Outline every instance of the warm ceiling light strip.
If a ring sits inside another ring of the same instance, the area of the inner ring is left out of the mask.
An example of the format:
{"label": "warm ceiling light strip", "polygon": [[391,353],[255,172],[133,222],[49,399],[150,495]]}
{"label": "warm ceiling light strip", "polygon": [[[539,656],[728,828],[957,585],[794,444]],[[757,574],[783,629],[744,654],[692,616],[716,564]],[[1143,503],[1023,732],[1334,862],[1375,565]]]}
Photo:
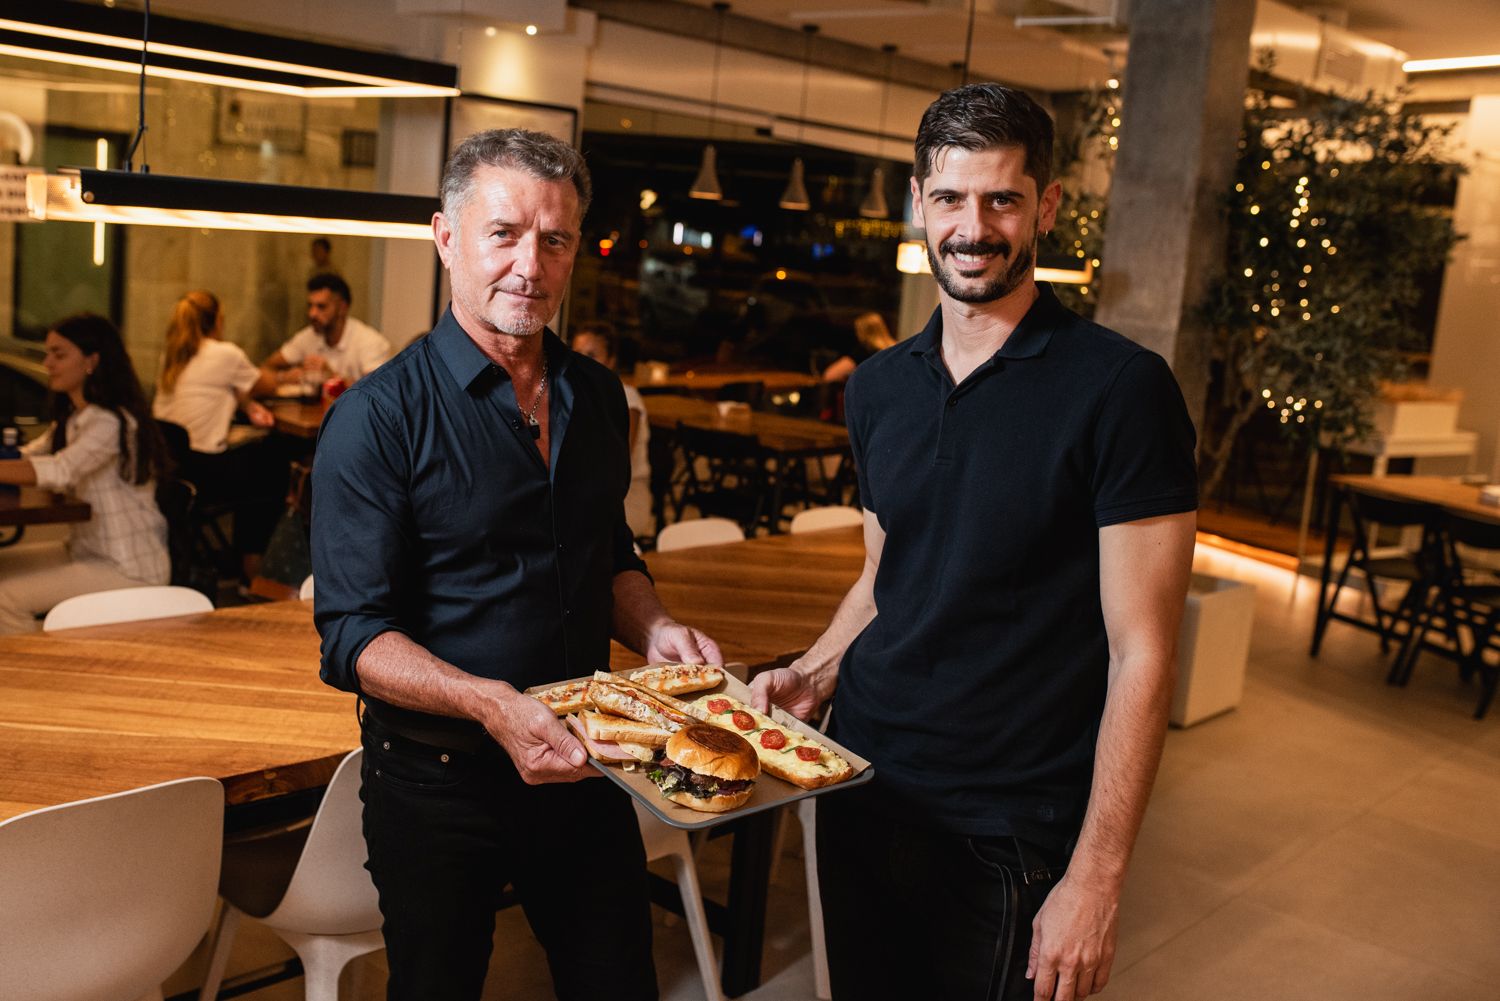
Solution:
{"label": "warm ceiling light strip", "polygon": [[[402,88],[421,93],[417,96],[457,96],[461,92],[455,87],[441,87],[392,78],[349,72],[331,68],[282,61],[152,41],[149,46],[150,53],[174,56],[219,64],[316,77],[363,85],[354,91],[361,94],[370,94],[369,88]],[[139,72],[138,55],[144,46],[140,39],[42,25],[0,18],[0,30],[9,30],[46,38],[65,39],[82,43],[117,48],[133,54],[132,71]],[[322,96],[346,96],[342,93]]]}
{"label": "warm ceiling light strip", "polygon": [[1458,70],[1491,69],[1500,68],[1500,54],[1491,55],[1415,60],[1410,60],[1404,63],[1402,69],[1408,74],[1415,73]]}
{"label": "warm ceiling light strip", "polygon": [[[35,174],[27,180],[28,211],[34,218],[46,220],[387,238],[392,239],[431,240],[430,222],[416,221],[436,208],[438,200],[376,193],[181,178],[149,174],[127,174],[117,171],[68,170],[54,175]],[[362,208],[349,213],[367,218],[332,217],[307,210],[303,206],[338,207],[332,203],[354,203]],[[242,210],[236,206],[252,204],[262,211]],[[285,211],[264,211],[280,205]],[[144,202],[156,204],[122,204],[118,202]]]}

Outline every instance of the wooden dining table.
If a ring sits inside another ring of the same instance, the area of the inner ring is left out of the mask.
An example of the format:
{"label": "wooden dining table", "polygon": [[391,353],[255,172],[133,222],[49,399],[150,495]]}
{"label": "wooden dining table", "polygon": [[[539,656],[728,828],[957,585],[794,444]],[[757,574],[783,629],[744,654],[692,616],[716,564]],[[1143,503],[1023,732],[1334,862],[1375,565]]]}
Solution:
{"label": "wooden dining table", "polygon": [[[316,789],[329,781],[339,760],[360,741],[353,696],[323,685],[318,676],[319,646],[310,601],[290,600],[223,609],[204,614],[28,635],[0,636],[0,820],[34,809],[197,774],[221,779],[232,809]],[[675,617],[715,637],[726,660],[746,663],[750,673],[789,661],[816,640],[861,569],[865,553],[860,529],[839,529],[647,556],[659,595]],[[712,908],[726,934],[724,984],[731,997],[758,984],[770,855],[770,814],[752,816],[735,837],[729,902]],[[616,644],[609,665],[615,670],[641,665],[644,659]]]}
{"label": "wooden dining table", "polygon": [[265,401],[265,405],[271,412],[275,420],[274,428],[278,432],[299,438],[312,439],[316,438],[325,415],[330,404],[326,402],[298,399],[274,399]]}
{"label": "wooden dining table", "polygon": [[22,487],[18,489],[0,489],[0,527],[16,529],[7,537],[0,540],[0,547],[12,545],[20,541],[27,526],[46,524],[72,523],[88,521],[92,514],[90,504],[63,495],[31,487]]}
{"label": "wooden dining table", "polygon": [[716,402],[682,395],[667,394],[651,396],[645,403],[647,418],[654,430],[673,430],[680,424],[755,438],[763,448],[779,454],[806,456],[843,453],[849,449],[849,434],[844,426],[808,418],[755,411],[744,405],[722,405]]}
{"label": "wooden dining table", "polygon": [[650,374],[640,377],[629,375],[622,378],[643,394],[671,393],[704,394],[716,394],[728,384],[756,382],[763,384],[767,393],[779,393],[811,389],[821,384],[819,377],[803,372],[761,369],[739,369],[706,366],[679,371]]}

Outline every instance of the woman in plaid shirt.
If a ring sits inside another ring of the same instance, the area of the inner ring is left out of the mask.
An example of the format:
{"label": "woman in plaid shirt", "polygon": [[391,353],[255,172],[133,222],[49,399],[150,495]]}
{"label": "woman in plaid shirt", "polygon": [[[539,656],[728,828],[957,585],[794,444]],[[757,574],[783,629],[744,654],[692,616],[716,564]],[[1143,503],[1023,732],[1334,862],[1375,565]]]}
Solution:
{"label": "woman in plaid shirt", "polygon": [[47,334],[45,363],[53,396],[55,424],[23,449],[24,458],[0,461],[0,483],[36,486],[72,494],[92,507],[91,520],[73,526],[68,542],[37,542],[0,551],[0,632],[22,632],[37,629],[37,617],[62,600],[79,594],[169,581],[166,523],[154,500],[155,478],[161,471],[165,450],[119,333],[109,319],[81,313],[60,322]]}

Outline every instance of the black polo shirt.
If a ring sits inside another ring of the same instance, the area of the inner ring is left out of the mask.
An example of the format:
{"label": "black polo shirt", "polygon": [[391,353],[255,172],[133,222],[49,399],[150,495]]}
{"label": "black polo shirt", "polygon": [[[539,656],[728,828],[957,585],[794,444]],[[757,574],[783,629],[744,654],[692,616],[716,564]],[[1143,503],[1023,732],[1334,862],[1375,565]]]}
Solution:
{"label": "black polo shirt", "polygon": [[1196,509],[1195,432],[1173,375],[1161,357],[1065,309],[1047,285],[1000,350],[955,388],[941,357],[941,311],[917,337],[879,353],[858,367],[847,386],[846,408],[863,506],[877,517],[887,536],[875,583],[876,617],[850,646],[841,665],[833,723],[835,737],[874,763],[882,800],[934,827],[969,835],[1013,835],[1060,847],[1077,835],[1087,803],[1096,737],[1106,691],[1108,649],[1099,591],[1098,530],[1103,526]]}
{"label": "black polo shirt", "polygon": [[[543,334],[550,375],[550,464],[544,464],[522,420],[509,377],[477,348],[449,311],[431,333],[355,384],[331,409],[320,431],[313,472],[312,558],[317,587],[315,619],[322,638],[322,678],[338,689],[360,691],[355,666],[367,643],[385,631],[400,631],[439,657],[476,676],[504,680],[520,688],[608,668],[613,576],[646,567],[635,555],[622,507],[631,480],[627,410],[620,380],[605,367],[572,352],[549,331]],[[369,709],[390,726],[421,733],[476,732],[479,724],[430,716],[367,699]]]}

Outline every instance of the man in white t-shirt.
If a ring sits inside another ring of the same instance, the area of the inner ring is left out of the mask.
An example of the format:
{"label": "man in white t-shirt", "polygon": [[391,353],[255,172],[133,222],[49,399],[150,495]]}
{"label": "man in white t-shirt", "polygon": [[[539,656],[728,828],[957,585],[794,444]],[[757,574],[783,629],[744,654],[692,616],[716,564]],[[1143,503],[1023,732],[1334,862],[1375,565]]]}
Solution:
{"label": "man in white t-shirt", "polygon": [[315,274],[307,283],[308,325],[297,332],[261,366],[280,384],[317,381],[337,375],[351,385],[388,360],[393,353],[390,343],[375,329],[349,315],[352,297],[347,283],[338,274]]}

